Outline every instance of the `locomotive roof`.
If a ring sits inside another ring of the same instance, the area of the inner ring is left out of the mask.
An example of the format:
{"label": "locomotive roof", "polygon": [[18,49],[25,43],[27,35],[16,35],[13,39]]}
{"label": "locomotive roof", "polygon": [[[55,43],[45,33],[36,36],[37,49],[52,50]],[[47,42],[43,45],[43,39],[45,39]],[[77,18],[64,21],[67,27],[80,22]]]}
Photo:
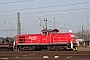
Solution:
{"label": "locomotive roof", "polygon": [[55,32],[53,31],[59,32],[59,30],[57,29],[44,29],[40,31],[45,32]]}

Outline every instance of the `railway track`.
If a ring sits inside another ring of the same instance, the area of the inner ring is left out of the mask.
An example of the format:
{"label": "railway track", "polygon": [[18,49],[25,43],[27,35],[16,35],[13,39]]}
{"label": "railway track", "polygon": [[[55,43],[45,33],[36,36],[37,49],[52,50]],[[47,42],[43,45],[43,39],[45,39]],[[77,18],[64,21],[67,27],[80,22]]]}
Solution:
{"label": "railway track", "polygon": [[60,51],[62,52],[58,51],[12,51],[8,52],[10,51],[6,52],[2,51],[4,52],[0,52],[0,60],[45,60],[43,59],[52,60],[73,60],[71,59],[76,60],[90,60],[90,52],[88,51]]}

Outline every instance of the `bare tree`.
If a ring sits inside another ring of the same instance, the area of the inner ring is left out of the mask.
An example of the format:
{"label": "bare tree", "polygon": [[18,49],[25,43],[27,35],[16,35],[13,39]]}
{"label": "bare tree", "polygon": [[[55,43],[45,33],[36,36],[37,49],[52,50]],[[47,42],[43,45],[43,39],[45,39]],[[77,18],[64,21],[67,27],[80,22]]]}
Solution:
{"label": "bare tree", "polygon": [[90,39],[90,31],[88,30],[83,30],[83,34],[82,31],[77,31],[79,32],[75,33],[76,37],[81,39],[88,40]]}

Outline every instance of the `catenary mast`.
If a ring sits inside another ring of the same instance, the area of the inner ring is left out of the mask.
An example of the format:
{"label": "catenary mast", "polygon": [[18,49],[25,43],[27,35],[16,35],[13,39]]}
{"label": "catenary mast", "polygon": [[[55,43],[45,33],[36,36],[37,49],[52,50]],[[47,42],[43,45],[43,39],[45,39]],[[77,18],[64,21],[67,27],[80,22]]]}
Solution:
{"label": "catenary mast", "polygon": [[20,15],[18,11],[17,16],[18,14],[17,23],[17,35],[20,35],[21,33],[21,26],[20,19]]}

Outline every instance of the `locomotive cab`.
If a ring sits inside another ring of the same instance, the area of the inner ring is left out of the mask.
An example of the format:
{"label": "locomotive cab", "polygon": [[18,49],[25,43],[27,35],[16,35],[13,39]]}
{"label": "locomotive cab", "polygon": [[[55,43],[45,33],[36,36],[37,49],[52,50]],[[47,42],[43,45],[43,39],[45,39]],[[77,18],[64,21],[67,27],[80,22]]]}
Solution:
{"label": "locomotive cab", "polygon": [[42,32],[43,35],[49,35],[51,33],[58,33],[60,31],[57,29],[43,29]]}

